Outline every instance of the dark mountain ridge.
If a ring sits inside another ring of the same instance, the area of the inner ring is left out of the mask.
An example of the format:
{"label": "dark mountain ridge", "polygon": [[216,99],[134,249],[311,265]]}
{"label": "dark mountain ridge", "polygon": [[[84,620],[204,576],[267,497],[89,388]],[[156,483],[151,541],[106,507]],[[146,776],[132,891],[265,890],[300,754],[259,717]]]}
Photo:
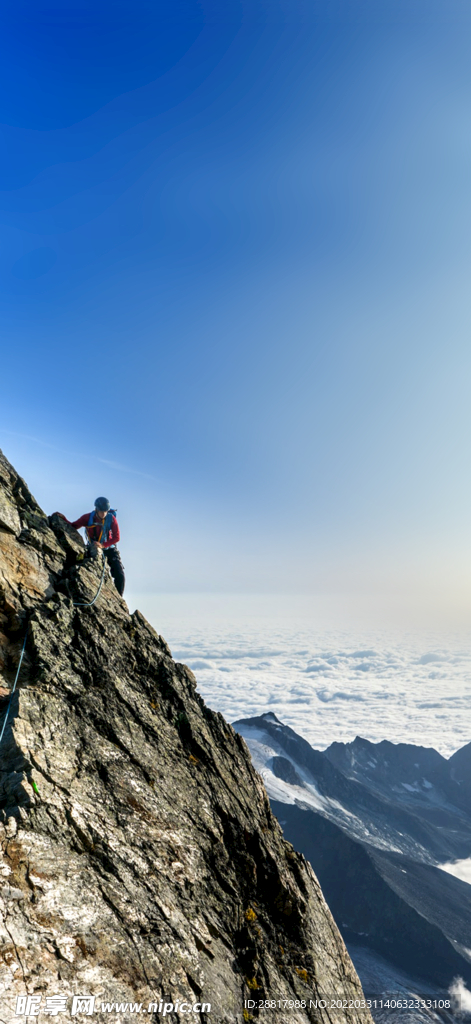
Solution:
{"label": "dark mountain ridge", "polygon": [[[471,751],[470,743],[447,760],[432,749],[384,741],[376,745],[358,737],[350,744],[334,743],[324,751],[316,750],[270,713],[233,723],[249,744],[254,763],[265,781],[272,806],[287,836],[310,860],[318,876],[331,909],[350,949],[366,949],[435,990],[446,987],[459,975],[471,986],[471,885],[440,867],[471,858],[471,804],[466,773]],[[362,952],[362,982],[368,990],[369,980]]]}
{"label": "dark mountain ridge", "polygon": [[378,794],[398,800],[405,806],[421,808],[421,814],[442,811],[449,805],[454,814],[461,809],[467,818],[471,813],[471,743],[467,745],[447,759],[433,749],[409,744],[384,741],[375,744],[357,736],[354,741],[347,744],[333,743],[324,752],[326,757],[349,778],[359,781]]}

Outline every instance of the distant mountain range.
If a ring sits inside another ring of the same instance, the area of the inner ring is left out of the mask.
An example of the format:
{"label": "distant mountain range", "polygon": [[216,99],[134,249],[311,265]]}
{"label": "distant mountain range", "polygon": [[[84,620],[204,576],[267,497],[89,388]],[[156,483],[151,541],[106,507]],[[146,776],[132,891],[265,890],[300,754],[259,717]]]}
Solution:
{"label": "distant mountain range", "polygon": [[254,765],[263,777],[273,810],[283,827],[286,838],[311,862],[367,993],[376,994],[383,991],[434,993],[448,988],[457,976],[471,988],[471,885],[463,879],[471,877],[471,742],[447,760],[433,749],[385,741],[375,744],[358,737],[351,743],[334,743],[323,752],[316,749],[270,713],[232,723],[250,747]]}

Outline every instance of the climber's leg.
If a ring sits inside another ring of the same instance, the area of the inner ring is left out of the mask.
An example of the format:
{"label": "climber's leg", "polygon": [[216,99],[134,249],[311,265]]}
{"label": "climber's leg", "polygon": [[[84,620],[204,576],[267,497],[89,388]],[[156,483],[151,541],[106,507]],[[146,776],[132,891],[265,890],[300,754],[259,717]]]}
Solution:
{"label": "climber's leg", "polygon": [[115,585],[120,595],[123,595],[125,584],[125,576],[124,569],[119,552],[116,548],[111,548],[107,549],[104,549],[104,554],[107,559]]}

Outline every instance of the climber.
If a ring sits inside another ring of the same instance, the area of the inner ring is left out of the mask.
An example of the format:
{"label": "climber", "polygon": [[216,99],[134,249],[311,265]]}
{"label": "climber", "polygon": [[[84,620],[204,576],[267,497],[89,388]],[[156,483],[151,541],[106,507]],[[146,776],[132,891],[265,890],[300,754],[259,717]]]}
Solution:
{"label": "climber", "polygon": [[84,514],[78,520],[70,522],[62,513],[54,513],[78,530],[83,526],[86,532],[89,556],[97,558],[99,550],[103,550],[103,555],[108,562],[115,585],[120,595],[124,593],[125,581],[124,568],[116,545],[120,538],[120,533],[115,511],[111,510],[108,498],[98,497],[95,502],[95,508],[94,512]]}

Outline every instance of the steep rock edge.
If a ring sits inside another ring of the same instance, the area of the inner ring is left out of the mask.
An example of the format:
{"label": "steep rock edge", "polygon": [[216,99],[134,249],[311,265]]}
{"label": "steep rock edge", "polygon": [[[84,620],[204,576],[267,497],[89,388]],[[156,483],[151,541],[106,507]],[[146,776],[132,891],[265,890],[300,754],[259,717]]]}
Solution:
{"label": "steep rock edge", "polygon": [[[330,1021],[371,1022],[369,1011],[354,1009],[309,1009],[309,999],[337,996],[348,1001],[363,999],[360,983],[310,865],[284,840],[244,741],[223,718],[205,706],[189,668],[172,660],[169,648],[138,611],[131,616],[108,575],[98,602],[91,608],[75,608],[72,601],[90,601],[98,587],[101,566],[80,561],[84,546],[75,532],[55,517],[49,522],[16,472],[0,452],[0,673],[7,690],[12,684],[25,631],[27,635],[26,653],[0,751],[0,875],[0,1015],[5,1024],[15,1019],[16,996],[25,994],[54,995],[91,994],[104,1001],[142,1002],[193,998],[212,1007],[202,1020],[237,1023],[249,1019],[243,999],[305,1000],[308,1007],[273,1011],[278,1022]],[[107,1021],[137,1019],[127,1013],[106,1013]],[[188,1017],[175,1011],[166,1018],[174,1022]],[[1,722],[8,702],[5,695],[0,704]]]}

